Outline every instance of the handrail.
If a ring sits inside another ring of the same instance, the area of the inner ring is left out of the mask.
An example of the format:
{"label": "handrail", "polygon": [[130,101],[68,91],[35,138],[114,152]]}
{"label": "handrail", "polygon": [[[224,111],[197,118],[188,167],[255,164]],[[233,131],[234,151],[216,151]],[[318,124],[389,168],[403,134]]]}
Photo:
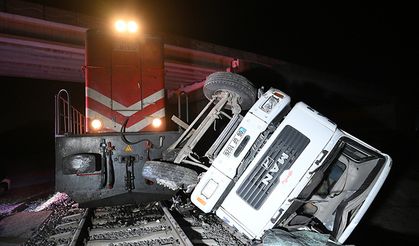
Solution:
{"label": "handrail", "polygon": [[178,118],[181,119],[182,119],[182,109],[181,104],[182,106],[181,99],[182,94],[185,98],[185,109],[186,119],[186,123],[189,123],[189,103],[188,94],[186,92],[182,91],[177,93],[178,105]]}
{"label": "handrail", "polygon": [[61,89],[55,96],[55,134],[56,136],[72,134],[85,134],[85,116],[71,105],[71,101],[70,96],[67,90]]}

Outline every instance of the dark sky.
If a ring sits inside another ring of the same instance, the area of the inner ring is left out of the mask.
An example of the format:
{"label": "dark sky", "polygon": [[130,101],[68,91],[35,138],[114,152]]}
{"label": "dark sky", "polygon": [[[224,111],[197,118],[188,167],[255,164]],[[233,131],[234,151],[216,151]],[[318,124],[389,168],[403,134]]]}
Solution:
{"label": "dark sky", "polygon": [[412,80],[419,51],[418,46],[418,27],[419,19],[412,6],[398,3],[385,3],[369,4],[350,1],[338,5],[313,3],[308,4],[298,1],[292,4],[275,1],[221,1],[217,0],[205,1],[158,1],[154,0],[140,1],[113,1],[109,0],[69,1],[32,1],[47,5],[107,18],[124,12],[139,16],[146,31],[150,32],[161,31],[261,54],[344,76],[373,83],[381,83],[396,80]]}

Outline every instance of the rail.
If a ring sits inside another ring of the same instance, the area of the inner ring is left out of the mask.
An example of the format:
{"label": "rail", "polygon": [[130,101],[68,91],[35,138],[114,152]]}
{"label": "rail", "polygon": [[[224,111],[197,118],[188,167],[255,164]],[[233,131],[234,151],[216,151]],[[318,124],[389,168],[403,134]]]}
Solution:
{"label": "rail", "polygon": [[[243,235],[214,216],[198,211],[192,212],[190,202],[184,203],[179,197],[175,197],[170,201],[165,201],[135,204],[128,204],[116,206],[104,206],[93,208],[85,208],[81,207],[67,196],[58,193],[53,206],[48,208],[52,212],[43,223],[22,246],[40,245],[52,245],[73,246],[82,245],[86,246],[105,245],[173,245],[182,246],[205,245],[235,245],[239,246],[254,245]],[[23,205],[27,206],[32,201],[25,201]]]}
{"label": "rail", "polygon": [[85,116],[71,105],[71,101],[70,96],[67,90],[61,89],[55,96],[55,135],[58,136],[72,134],[82,134],[86,133],[85,122]]}

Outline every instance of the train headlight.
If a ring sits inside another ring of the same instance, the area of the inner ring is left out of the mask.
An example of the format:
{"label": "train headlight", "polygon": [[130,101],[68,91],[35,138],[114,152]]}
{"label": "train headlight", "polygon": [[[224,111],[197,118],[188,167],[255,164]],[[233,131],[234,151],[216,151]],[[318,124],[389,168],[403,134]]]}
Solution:
{"label": "train headlight", "polygon": [[118,32],[125,32],[127,30],[127,26],[128,26],[126,22],[122,20],[119,20],[115,22],[115,30]]}
{"label": "train headlight", "polygon": [[98,131],[102,129],[103,125],[102,121],[99,119],[93,119],[91,122],[91,127],[92,127],[94,131]]}
{"label": "train headlight", "polygon": [[114,24],[115,31],[119,33],[137,33],[139,29],[139,27],[138,23],[132,20],[128,21],[121,19],[119,20],[117,20]]}
{"label": "train headlight", "polygon": [[151,121],[153,122],[151,123],[154,128],[159,128],[162,124],[162,122],[160,118],[155,118]]}
{"label": "train headlight", "polygon": [[137,23],[133,21],[129,21],[127,24],[127,28],[129,32],[134,33],[136,33],[138,31],[138,27]]}

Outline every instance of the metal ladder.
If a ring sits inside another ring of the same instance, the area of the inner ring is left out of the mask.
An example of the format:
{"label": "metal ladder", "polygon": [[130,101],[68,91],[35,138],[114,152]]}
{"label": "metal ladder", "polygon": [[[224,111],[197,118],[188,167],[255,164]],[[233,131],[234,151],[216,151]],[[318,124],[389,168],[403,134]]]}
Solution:
{"label": "metal ladder", "polygon": [[61,89],[55,96],[55,135],[58,136],[74,134],[86,134],[85,120],[85,116],[75,108],[71,104],[70,96],[67,90]]}

